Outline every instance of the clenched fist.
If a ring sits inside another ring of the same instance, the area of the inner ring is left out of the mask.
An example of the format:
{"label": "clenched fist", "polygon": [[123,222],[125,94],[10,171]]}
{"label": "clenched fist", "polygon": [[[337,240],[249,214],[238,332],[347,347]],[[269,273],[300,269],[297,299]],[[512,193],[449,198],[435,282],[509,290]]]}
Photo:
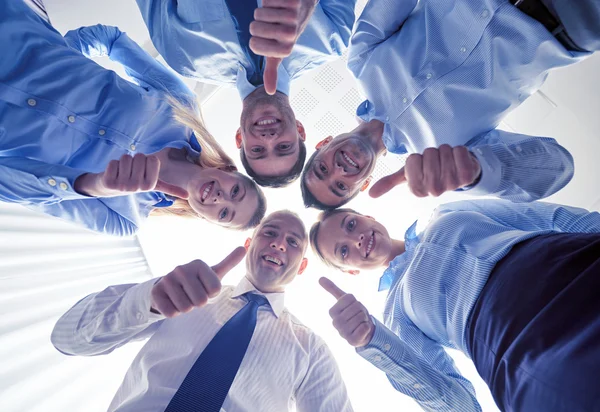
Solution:
{"label": "clenched fist", "polygon": [[371,340],[375,331],[375,327],[366,308],[351,294],[347,294],[338,287],[328,278],[322,277],[319,281],[320,285],[337,299],[337,303],[330,309],[329,313],[333,321],[333,325],[347,342],[354,347],[361,347],[367,345]]}
{"label": "clenched fist", "polygon": [[159,191],[185,200],[188,196],[187,191],[177,186],[159,180],[160,161],[156,156],[140,154],[134,156],[124,155],[118,160],[111,160],[103,173],[87,173],[78,177],[75,182],[74,187],[77,192],[85,195],[97,197],[105,197],[120,196],[133,193],[151,191]]}
{"label": "clenched fist", "polygon": [[167,317],[172,318],[182,313],[186,313],[197,307],[201,307],[207,304],[209,298],[217,297],[221,290],[221,281],[226,274],[241,262],[247,252],[244,247],[238,247],[221,262],[211,267],[199,259],[176,268],[157,282],[151,290],[151,309],[162,314]]}
{"label": "clenched fist", "polygon": [[254,20],[250,25],[250,32],[252,36],[249,44],[252,51],[267,58],[264,73],[264,85],[267,93],[272,94],[276,93],[277,77],[277,69],[283,58],[290,55],[297,40],[304,30],[316,6],[317,0],[263,0],[262,7],[255,10]]}
{"label": "clenched fist", "polygon": [[479,178],[481,171],[480,163],[469,151],[465,146],[459,146],[453,147],[445,144],[437,148],[427,148],[423,154],[412,154],[407,158],[405,166],[395,173],[381,179],[373,185],[369,192],[370,196],[376,198],[386,193],[394,187],[403,183],[407,183],[410,190],[415,196],[424,197],[431,195],[435,197],[439,196],[445,192],[471,185]]}

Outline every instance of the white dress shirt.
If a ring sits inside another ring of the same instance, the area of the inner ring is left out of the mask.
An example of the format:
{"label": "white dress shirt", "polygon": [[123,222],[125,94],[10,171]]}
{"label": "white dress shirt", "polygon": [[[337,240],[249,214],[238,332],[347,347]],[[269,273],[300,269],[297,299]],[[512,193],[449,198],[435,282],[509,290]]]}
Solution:
{"label": "white dress shirt", "polygon": [[[247,303],[240,295],[257,289],[245,278],[235,287],[225,286],[219,296],[210,301],[208,305],[171,319],[150,312],[152,287],[156,279],[144,283],[113,286],[84,298],[59,319],[52,334],[52,342],[59,351],[71,355],[95,355],[106,354],[131,341],[151,337],[134,360],[110,406],[108,411],[129,412],[163,411],[181,384],[197,358],[223,325]],[[264,294],[270,304],[259,307],[256,329],[221,411],[278,412],[289,411],[295,403],[298,412],[329,412],[352,411],[345,386],[334,358],[322,339],[301,323],[284,308],[284,293]]]}

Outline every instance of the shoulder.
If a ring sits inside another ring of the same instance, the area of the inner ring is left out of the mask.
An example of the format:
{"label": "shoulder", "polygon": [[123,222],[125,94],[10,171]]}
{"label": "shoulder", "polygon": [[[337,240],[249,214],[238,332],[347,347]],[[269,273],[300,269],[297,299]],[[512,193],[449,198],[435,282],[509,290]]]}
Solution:
{"label": "shoulder", "polygon": [[306,352],[311,353],[321,350],[321,348],[326,347],[325,341],[311,329],[300,321],[299,319],[289,312],[287,308],[281,313],[281,319],[289,324],[293,333],[299,344],[303,347]]}

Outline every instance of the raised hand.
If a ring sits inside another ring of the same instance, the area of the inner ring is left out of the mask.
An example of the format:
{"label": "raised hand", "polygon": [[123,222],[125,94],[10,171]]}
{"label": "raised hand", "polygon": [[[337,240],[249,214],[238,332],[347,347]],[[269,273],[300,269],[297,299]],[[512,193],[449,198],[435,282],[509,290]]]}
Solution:
{"label": "raised hand", "polygon": [[337,299],[337,303],[330,309],[329,313],[333,321],[333,325],[347,342],[354,347],[361,347],[367,345],[371,340],[375,330],[375,326],[371,319],[367,310],[353,295],[347,294],[331,281],[327,278],[323,277],[319,279],[320,285]]}
{"label": "raised hand", "polygon": [[238,247],[217,265],[210,267],[201,260],[195,260],[187,264],[176,267],[173,271],[160,279],[153,287],[151,293],[151,308],[167,317],[172,318],[182,313],[186,313],[197,307],[201,307],[207,304],[209,298],[217,297],[221,290],[221,281],[225,275],[242,261],[246,253],[245,247]]}
{"label": "raised hand", "polygon": [[369,195],[374,198],[381,196],[400,184],[407,183],[410,190],[416,197],[425,197],[429,195],[436,197],[447,191],[452,191],[472,184],[480,177],[481,169],[478,161],[465,146],[459,146],[453,147],[445,144],[437,148],[427,148],[423,154],[412,154],[407,158],[405,166],[395,173],[378,180],[369,191]]}
{"label": "raised hand", "polygon": [[188,199],[188,192],[182,188],[167,183],[159,179],[160,161],[156,156],[140,154],[134,156],[124,155],[118,160],[112,160],[103,173],[89,173],[79,176],[75,182],[74,188],[78,192],[89,196],[102,197],[122,196],[126,194],[149,191],[159,191],[183,199]]}
{"label": "raised hand", "polygon": [[262,7],[255,10],[254,20],[250,25],[250,32],[252,36],[250,40],[250,47],[255,53],[266,57],[266,64],[263,77],[265,90],[269,94],[276,93],[277,77],[277,70],[283,58],[290,55],[297,40],[304,30],[316,6],[316,0],[263,0]]}

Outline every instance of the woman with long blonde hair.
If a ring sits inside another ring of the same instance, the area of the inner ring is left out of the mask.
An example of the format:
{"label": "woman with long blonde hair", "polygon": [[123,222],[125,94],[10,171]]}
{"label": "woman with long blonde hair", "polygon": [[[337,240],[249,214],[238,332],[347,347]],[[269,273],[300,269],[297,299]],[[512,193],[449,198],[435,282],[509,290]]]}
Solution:
{"label": "woman with long blonde hair", "polygon": [[[96,231],[116,235],[131,235],[148,215],[165,214],[201,218],[226,227],[244,229],[256,226],[264,215],[266,207],[264,195],[252,180],[238,173],[233,161],[205,128],[192,91],[171,71],[151,57],[117,28],[98,25],[68,32],[64,37],[34,13],[21,1],[7,1],[0,4],[0,34],[4,45],[0,72],[0,200],[20,204],[76,223]],[[104,55],[122,64],[133,83],[100,66],[89,58]]]}

